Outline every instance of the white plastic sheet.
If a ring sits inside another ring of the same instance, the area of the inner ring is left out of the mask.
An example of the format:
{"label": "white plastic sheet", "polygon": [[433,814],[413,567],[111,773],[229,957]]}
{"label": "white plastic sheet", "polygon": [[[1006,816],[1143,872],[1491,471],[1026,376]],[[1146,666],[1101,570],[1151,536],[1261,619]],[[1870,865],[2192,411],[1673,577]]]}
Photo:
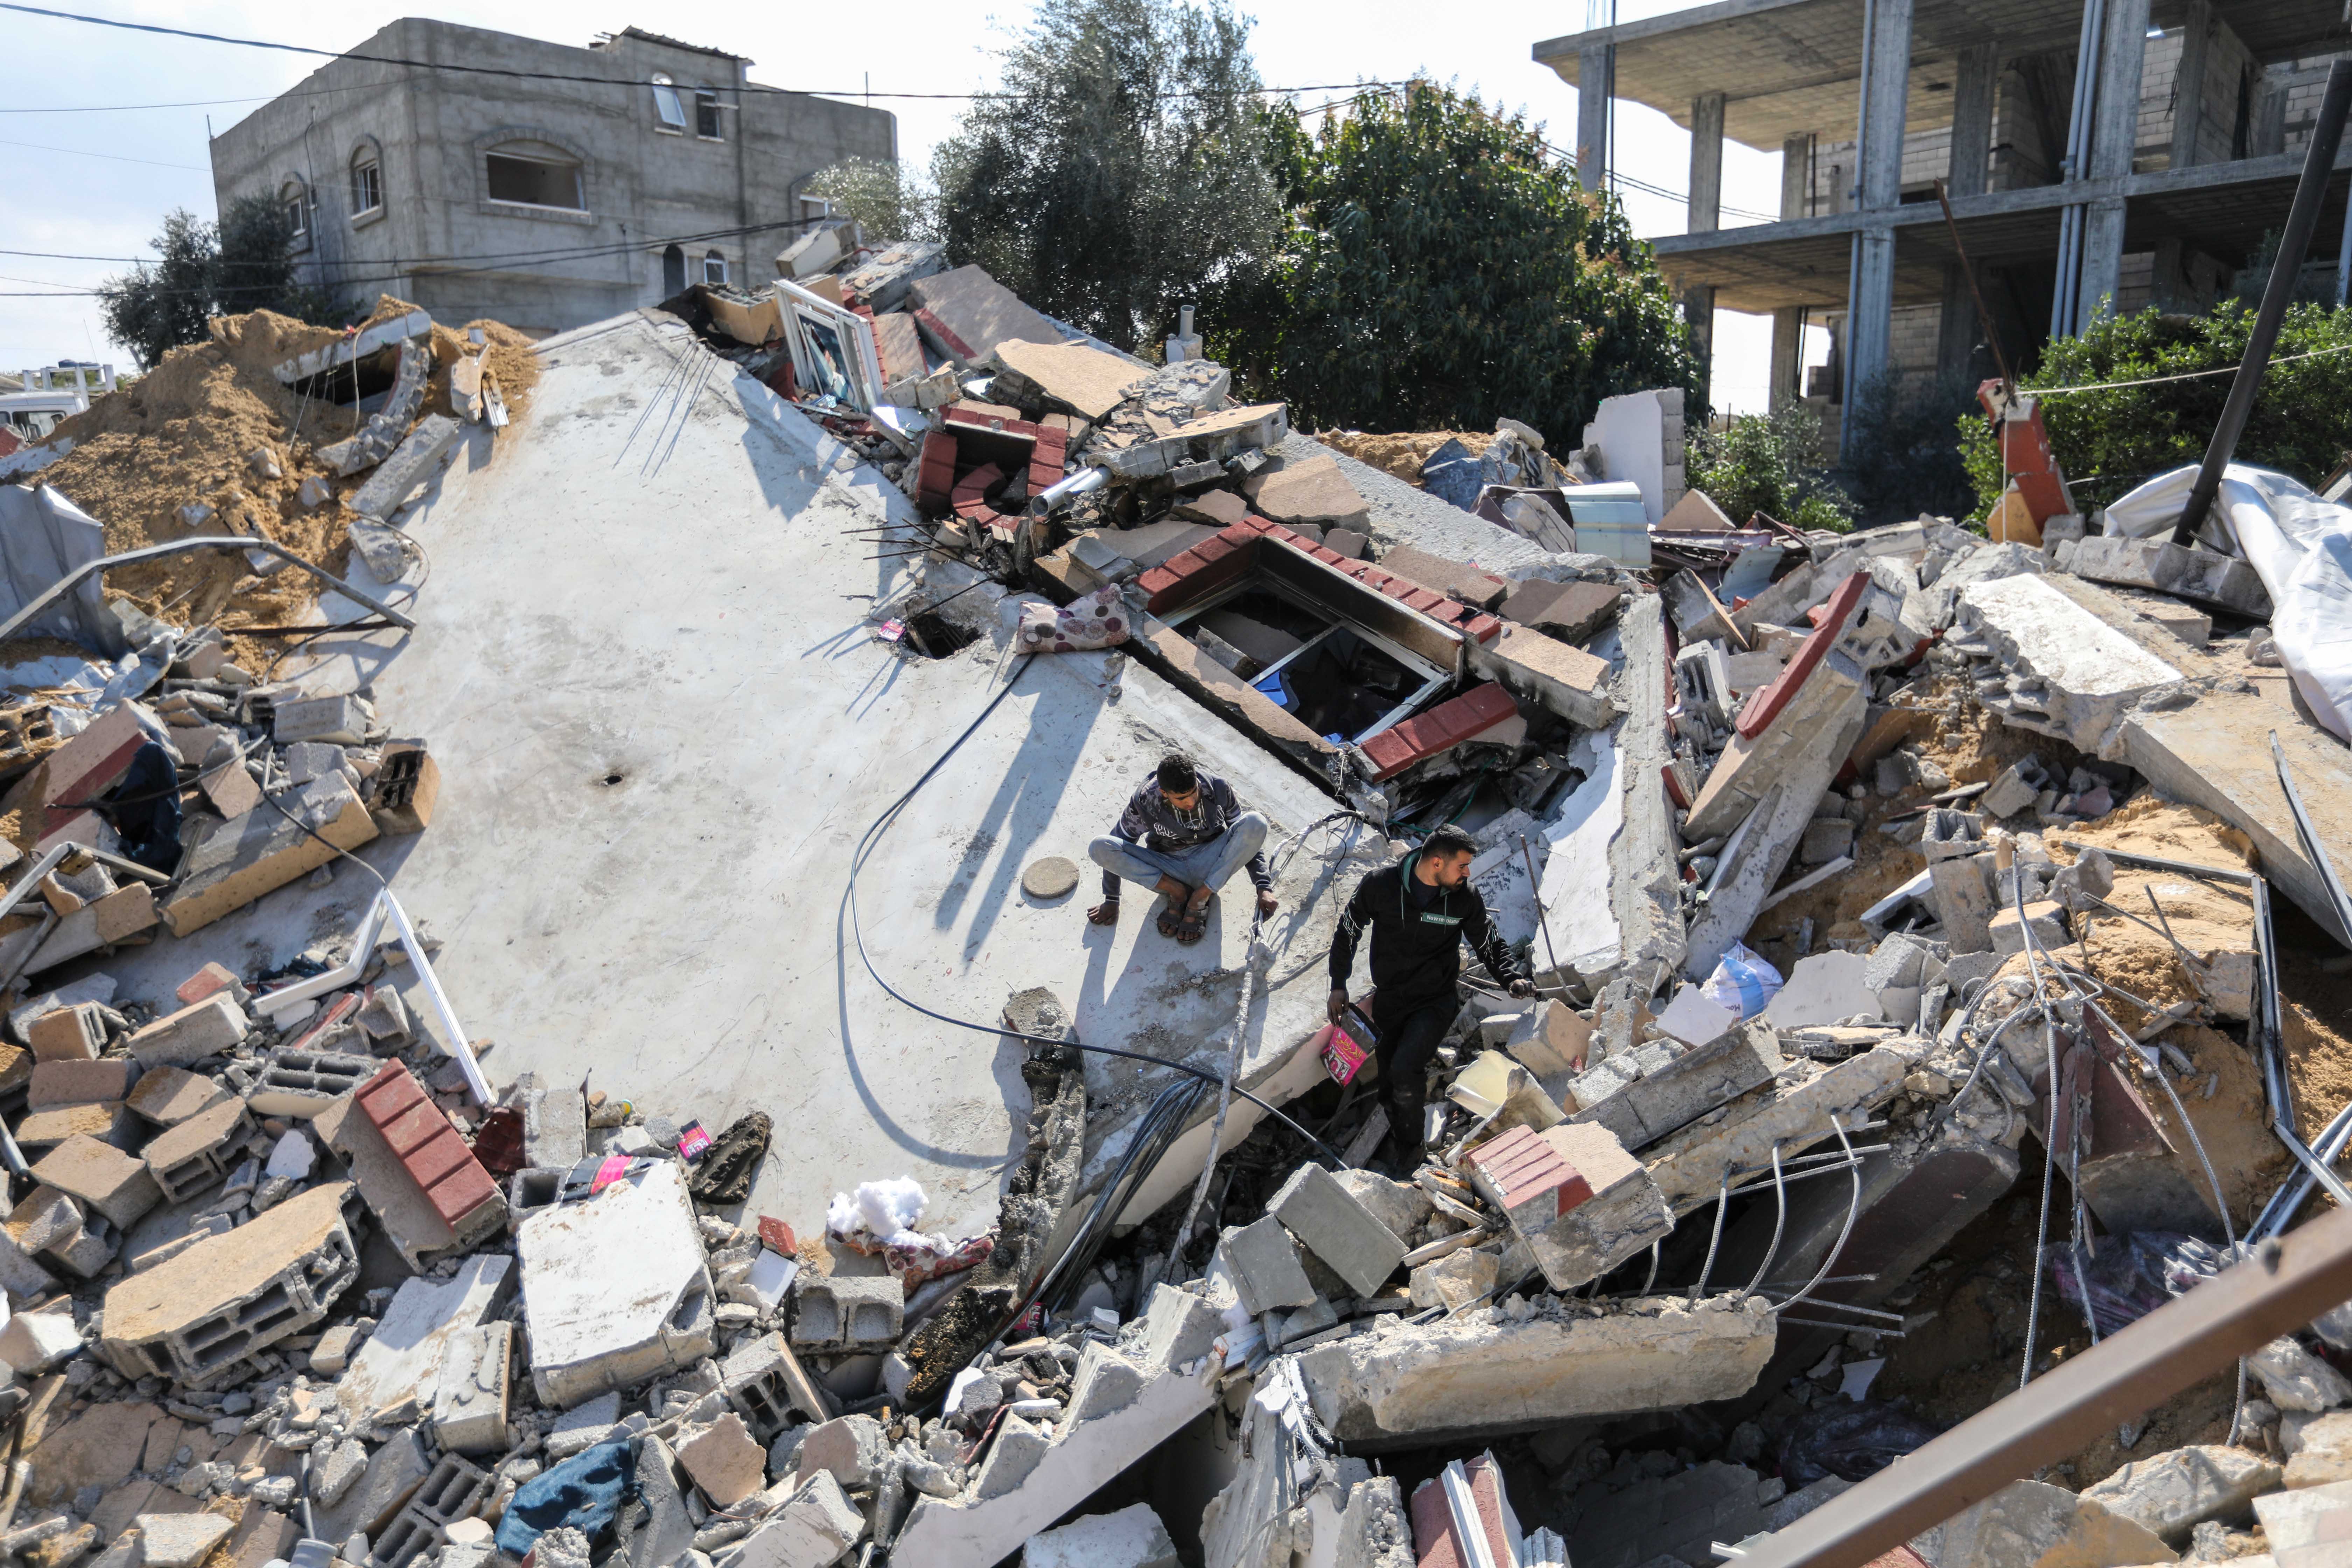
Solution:
{"label": "white plastic sheet", "polygon": [[[51,486],[0,485],[0,619],[8,618],[68,575],[105,554],[103,527]],[[58,637],[112,658],[131,647],[119,619],[105,606],[100,575],[93,574],[26,626],[20,635]]]}
{"label": "white plastic sheet", "polygon": [[[2352,508],[2325,500],[2301,483],[2280,472],[2231,463],[2199,539],[2247,560],[2262,579],[2274,606],[2271,627],[2281,656],[2305,701],[2324,725],[2340,738],[2352,740]],[[2192,465],[2153,478],[2106,509],[2105,530],[2108,535],[2140,537],[2167,533],[2176,525],[2198,471]]]}

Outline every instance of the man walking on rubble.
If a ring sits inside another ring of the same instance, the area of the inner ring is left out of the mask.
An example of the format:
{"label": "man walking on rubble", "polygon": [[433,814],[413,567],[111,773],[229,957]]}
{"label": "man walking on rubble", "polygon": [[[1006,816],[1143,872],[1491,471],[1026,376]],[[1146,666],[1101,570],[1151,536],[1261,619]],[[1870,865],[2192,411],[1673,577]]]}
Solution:
{"label": "man walking on rubble", "polygon": [[1256,914],[1269,916],[1277,906],[1262,846],[1269,827],[1262,814],[1241,812],[1232,785],[1218,776],[1201,773],[1188,758],[1174,752],[1160,761],[1153,775],[1134,792],[1111,835],[1092,840],[1088,857],[1104,868],[1104,900],[1087,912],[1090,923],[1111,926],[1118,918],[1121,879],[1152,886],[1169,900],[1157,918],[1160,932],[1187,945],[1199,942],[1205,929],[1207,909],[1217,889],[1245,863],[1256,892]]}
{"label": "man walking on rubble", "polygon": [[1369,930],[1375,1052],[1395,1146],[1408,1167],[1418,1163],[1423,1139],[1426,1067],[1462,1007],[1455,983],[1459,969],[1458,944],[1465,940],[1491,974],[1515,998],[1533,995],[1533,984],[1520,973],[1467,875],[1476,847],[1466,831],[1448,824],[1433,830],[1418,849],[1395,865],[1369,873],[1360,881],[1335,930],[1330,952],[1329,1016],[1336,1024],[1350,1000],[1347,988],[1358,944]]}

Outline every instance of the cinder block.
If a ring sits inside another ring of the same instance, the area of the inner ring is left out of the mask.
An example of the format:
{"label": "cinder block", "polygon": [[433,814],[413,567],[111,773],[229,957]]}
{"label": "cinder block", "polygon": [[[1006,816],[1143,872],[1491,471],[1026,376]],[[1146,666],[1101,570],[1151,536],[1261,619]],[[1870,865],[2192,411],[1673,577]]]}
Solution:
{"label": "cinder block", "polygon": [[869,1349],[894,1343],[902,1329],[905,1289],[891,1276],[824,1277],[803,1268],[797,1279],[792,1342],[812,1349]]}
{"label": "cinder block", "polygon": [[488,1499],[490,1489],[490,1474],[454,1453],[444,1453],[393,1519],[373,1535],[369,1568],[404,1568],[426,1552],[438,1549],[446,1541],[448,1525],[473,1516]]}
{"label": "cinder block", "polygon": [[[132,1275],[108,1290],[103,1308],[101,1347],[110,1363],[128,1377],[167,1376],[200,1389],[228,1375],[247,1357],[319,1321],[358,1273],[358,1248],[341,1212],[352,1193],[348,1183],[330,1183],[297,1195],[224,1235],[212,1237],[152,1269]],[[139,1176],[152,1187],[142,1164]]]}
{"label": "cinder block", "polygon": [[1269,1215],[1247,1226],[1225,1230],[1219,1240],[1219,1250],[1240,1294],[1243,1306],[1255,1317],[1269,1310],[1307,1305],[1318,1297],[1300,1261],[1297,1245],[1276,1218]]}
{"label": "cinder block", "polygon": [[63,1192],[125,1230],[161,1200],[161,1191],[143,1162],[90,1136],[70,1137],[31,1167],[34,1179]]}
{"label": "cinder block", "polygon": [[514,1329],[511,1321],[501,1321],[457,1330],[448,1337],[434,1398],[433,1415],[436,1436],[444,1448],[454,1453],[477,1453],[501,1450],[506,1447]]}
{"label": "cinder block", "polygon": [[249,1031],[249,1021],[242,1009],[225,994],[217,994],[156,1020],[129,1037],[125,1049],[144,1067],[183,1065],[233,1049]]}
{"label": "cinder block", "polygon": [[26,1030],[27,1041],[37,1062],[95,1059],[105,1048],[106,1034],[100,1005],[93,1002],[52,1009],[34,1020]]}
{"label": "cinder block", "polygon": [[257,1127],[245,1101],[229,1099],[156,1135],[144,1151],[148,1169],[168,1202],[181,1203],[226,1178]]}
{"label": "cinder block", "polygon": [[584,1109],[578,1088],[543,1082],[537,1073],[525,1073],[517,1079],[516,1087],[521,1100],[525,1159],[530,1167],[568,1170],[586,1155]]}
{"label": "cinder block", "polygon": [[164,901],[162,916],[175,935],[183,937],[335,858],[337,851],[354,848],[379,835],[374,820],[347,782],[338,773],[281,794],[276,803],[285,810],[259,809],[222,824],[197,838],[184,855],[179,883]]}
{"label": "cinder block", "polygon": [[156,1068],[142,1073],[125,1101],[133,1111],[148,1121],[166,1127],[183,1122],[219,1103],[228,1095],[217,1080],[173,1067]]}
{"label": "cinder block", "polygon": [[27,1106],[37,1110],[54,1106],[126,1101],[135,1079],[138,1066],[129,1058],[61,1059],[37,1061],[33,1066]]}
{"label": "cinder block", "polygon": [[739,1568],[824,1568],[842,1560],[863,1536],[866,1526],[866,1514],[845,1496],[840,1483],[827,1471],[817,1471],[802,1483],[787,1503],[745,1537],[735,1562]]}
{"label": "cinder block", "polygon": [[121,1150],[134,1142],[131,1117],[120,1102],[56,1106],[29,1112],[18,1123],[14,1133],[19,1146],[32,1152],[50,1149],[78,1136],[97,1138]]}
{"label": "cinder block", "polygon": [[1712,1040],[1675,1056],[1606,1097],[1589,1101],[1578,1091],[1580,1109],[1571,1115],[1574,1122],[1603,1125],[1628,1149],[1646,1147],[1746,1092],[1771,1080],[1783,1064],[1776,1029],[1759,1019],[1732,1029]]}
{"label": "cinder block", "polygon": [[263,1115],[314,1119],[337,1099],[357,1089],[378,1072],[382,1064],[373,1056],[289,1047],[277,1050],[246,1098],[253,1109]]}
{"label": "cinder block", "polygon": [[772,1331],[740,1342],[721,1364],[722,1389],[730,1405],[740,1415],[753,1434],[767,1442],[793,1423],[795,1412],[803,1419],[821,1422],[832,1417],[829,1404],[802,1368],[782,1332]]}
{"label": "cinder block", "polygon": [[279,747],[304,742],[324,742],[342,745],[362,744],[374,719],[363,700],[348,694],[277,702],[273,716],[273,741]]}
{"label": "cinder block", "polygon": [[1373,1296],[1395,1271],[1408,1249],[1402,1241],[1320,1165],[1311,1163],[1301,1166],[1268,1205],[1268,1212],[1362,1298]]}
{"label": "cinder block", "polygon": [[241,1007],[250,1002],[250,994],[235,973],[216,961],[205,964],[187,980],[175,988],[175,997],[184,1005],[192,1005],[217,994],[226,994]]}

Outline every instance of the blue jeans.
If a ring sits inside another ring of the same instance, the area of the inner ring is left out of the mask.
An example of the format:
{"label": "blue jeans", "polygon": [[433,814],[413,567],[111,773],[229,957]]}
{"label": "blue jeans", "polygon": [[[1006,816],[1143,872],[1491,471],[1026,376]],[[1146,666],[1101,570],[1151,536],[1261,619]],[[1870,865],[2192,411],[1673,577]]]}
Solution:
{"label": "blue jeans", "polygon": [[1243,814],[1218,837],[1181,850],[1161,852],[1109,835],[1091,840],[1087,853],[1093,861],[1118,878],[1153,887],[1163,875],[1192,888],[1219,889],[1261,848],[1269,828],[1265,818],[1258,813]]}

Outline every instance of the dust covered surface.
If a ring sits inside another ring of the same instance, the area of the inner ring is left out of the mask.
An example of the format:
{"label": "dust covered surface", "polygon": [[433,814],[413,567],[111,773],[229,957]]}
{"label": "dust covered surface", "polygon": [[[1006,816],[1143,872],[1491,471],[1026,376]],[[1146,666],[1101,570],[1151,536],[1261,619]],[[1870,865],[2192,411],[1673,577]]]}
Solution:
{"label": "dust covered surface", "polygon": [[[539,368],[530,336],[494,321],[479,319],[455,329],[436,323],[431,334],[434,366],[423,411],[456,416],[450,387],[450,373],[459,359],[479,357],[497,382],[510,418],[520,418],[527,408],[539,379]],[[484,333],[485,345],[472,345],[468,334],[478,330]]]}
{"label": "dust covered surface", "polygon": [[1410,484],[1419,485],[1422,467],[1431,454],[1450,440],[1459,441],[1473,458],[1480,457],[1496,438],[1495,432],[1448,431],[1382,434],[1349,430],[1318,433],[1315,439],[1340,453]]}

